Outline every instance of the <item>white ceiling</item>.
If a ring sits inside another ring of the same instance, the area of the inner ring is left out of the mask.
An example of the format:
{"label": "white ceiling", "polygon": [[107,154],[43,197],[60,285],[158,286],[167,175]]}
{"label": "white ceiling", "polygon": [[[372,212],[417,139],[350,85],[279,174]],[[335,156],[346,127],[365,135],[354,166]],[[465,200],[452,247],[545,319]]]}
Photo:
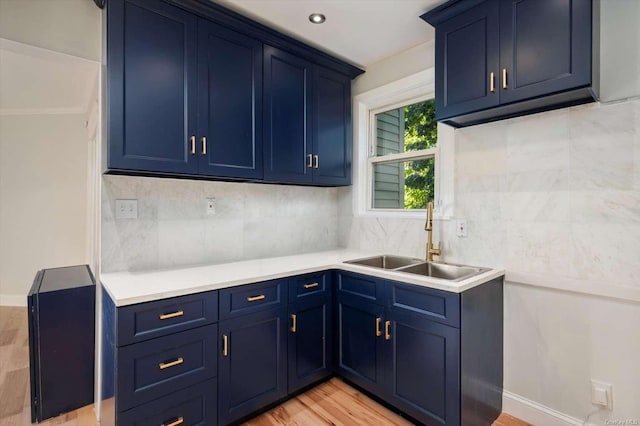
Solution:
{"label": "white ceiling", "polygon": [[95,91],[100,65],[95,62],[0,38],[0,115],[43,114],[68,113],[81,114],[87,112],[91,96]]}
{"label": "white ceiling", "polygon": [[[422,14],[445,0],[212,0],[244,15],[303,41],[356,65],[366,67],[382,59],[422,43],[433,40],[434,36],[434,29],[418,17]],[[320,25],[309,23],[308,16],[312,13],[321,13],[326,15],[326,22]]]}

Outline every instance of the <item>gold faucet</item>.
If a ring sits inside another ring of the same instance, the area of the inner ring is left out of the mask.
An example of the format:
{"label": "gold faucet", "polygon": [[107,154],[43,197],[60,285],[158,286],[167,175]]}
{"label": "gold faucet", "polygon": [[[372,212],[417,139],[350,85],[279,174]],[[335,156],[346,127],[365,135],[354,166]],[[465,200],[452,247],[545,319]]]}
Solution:
{"label": "gold faucet", "polygon": [[438,243],[438,248],[434,247],[433,242],[432,236],[433,226],[432,224],[433,220],[433,203],[429,202],[427,206],[427,217],[425,225],[425,229],[427,232],[426,258],[429,263],[434,261],[433,257],[441,255],[440,243]]}

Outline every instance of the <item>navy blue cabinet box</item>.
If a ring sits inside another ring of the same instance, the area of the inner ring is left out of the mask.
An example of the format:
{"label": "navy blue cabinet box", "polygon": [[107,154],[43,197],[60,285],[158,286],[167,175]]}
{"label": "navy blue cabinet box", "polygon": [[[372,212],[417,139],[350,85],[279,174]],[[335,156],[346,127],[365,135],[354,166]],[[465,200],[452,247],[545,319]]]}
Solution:
{"label": "navy blue cabinet box", "polygon": [[28,295],[29,323],[29,343],[32,422],[41,421],[81,407],[94,402],[94,353],[95,331],[95,282],[90,267],[84,265],[40,270],[37,274]]}

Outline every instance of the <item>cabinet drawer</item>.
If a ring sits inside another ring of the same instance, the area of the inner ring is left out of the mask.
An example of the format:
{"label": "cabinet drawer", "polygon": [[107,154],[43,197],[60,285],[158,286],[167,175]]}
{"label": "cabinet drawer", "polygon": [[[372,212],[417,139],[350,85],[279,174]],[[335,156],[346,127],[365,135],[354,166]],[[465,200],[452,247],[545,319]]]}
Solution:
{"label": "cabinet drawer", "polygon": [[286,296],[286,285],[287,281],[282,279],[253,284],[245,285],[220,291],[220,319],[224,319],[247,314],[282,305],[283,306],[287,303]]}
{"label": "cabinet drawer", "polygon": [[217,362],[218,352],[216,347],[217,325],[214,324],[132,345],[119,349],[117,354],[118,400],[118,411],[122,411],[162,396],[171,394],[177,390],[205,380],[217,375]]}
{"label": "cabinet drawer", "polygon": [[387,308],[396,313],[404,313],[425,318],[455,327],[460,327],[460,314],[459,295],[457,294],[414,285],[389,281],[386,287],[388,292],[387,299]]}
{"label": "cabinet drawer", "polygon": [[342,272],[337,273],[337,292],[344,298],[348,300],[371,302],[382,305],[384,298],[384,281],[371,276]]}
{"label": "cabinet drawer", "polygon": [[293,303],[317,298],[321,299],[325,297],[330,297],[331,289],[331,272],[322,272],[292,277],[289,281],[289,303]]}
{"label": "cabinet drawer", "polygon": [[169,395],[124,412],[119,415],[117,424],[132,426],[185,425],[191,425],[202,426],[213,425],[217,423],[217,380],[210,380],[173,393]]}
{"label": "cabinet drawer", "polygon": [[127,306],[118,309],[118,321],[117,346],[122,346],[200,326],[217,321],[218,301],[218,295],[216,291],[211,291],[145,303]]}

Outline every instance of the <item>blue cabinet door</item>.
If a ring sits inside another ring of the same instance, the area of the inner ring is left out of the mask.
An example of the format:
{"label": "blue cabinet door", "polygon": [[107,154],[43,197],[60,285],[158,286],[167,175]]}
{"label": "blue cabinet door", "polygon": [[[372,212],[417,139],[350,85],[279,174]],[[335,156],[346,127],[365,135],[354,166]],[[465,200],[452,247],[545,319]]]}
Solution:
{"label": "blue cabinet door", "polygon": [[155,0],[115,0],[109,2],[107,24],[107,51],[108,85],[107,99],[108,141],[107,164],[109,169],[193,174],[197,172],[197,157],[191,154],[190,141],[196,130],[196,63],[197,21],[196,17],[180,9]]}
{"label": "blue cabinet door", "polygon": [[219,322],[219,338],[220,352],[218,368],[219,384],[219,424],[227,424],[240,419],[286,396],[287,392],[287,316],[285,307],[272,309]]}
{"label": "blue cabinet door", "polygon": [[195,150],[199,158],[199,174],[224,177],[262,179],[262,43],[256,40],[203,19],[198,20],[198,135]]}
{"label": "blue cabinet door", "polygon": [[321,67],[315,67],[313,91],[314,95],[313,122],[313,179],[314,183],[325,185],[349,185],[351,181],[352,132],[351,127],[351,78]]}
{"label": "blue cabinet door", "polygon": [[394,312],[389,314],[385,322],[385,357],[386,361],[385,387],[388,402],[428,426],[445,425],[460,425],[460,340],[459,329],[421,318],[411,314]]}
{"label": "blue cabinet door", "polygon": [[556,0],[501,0],[500,8],[500,61],[501,73],[500,98],[501,104],[509,103],[591,85],[591,1],[585,0],[576,1]]}
{"label": "blue cabinet door", "polygon": [[436,37],[436,72],[435,76],[436,86],[436,119],[439,120],[496,106],[499,102],[498,87],[499,54],[498,3],[494,0],[488,0],[453,17],[437,26]]}
{"label": "blue cabinet door", "polygon": [[312,69],[311,64],[300,58],[270,46],[264,45],[264,139],[264,179],[268,181],[295,183],[311,183],[313,178],[312,153],[311,148],[312,134],[311,130],[312,104],[311,91]]}
{"label": "blue cabinet door", "polygon": [[384,360],[383,313],[383,306],[361,301],[355,301],[338,294],[336,307],[337,357],[336,363],[339,374],[370,392],[379,395],[384,395],[384,381],[383,376],[385,368]]}
{"label": "blue cabinet door", "polygon": [[323,300],[309,300],[290,305],[289,310],[288,369],[288,392],[293,393],[311,384],[329,376],[332,371],[332,329],[331,306],[330,297]]}

